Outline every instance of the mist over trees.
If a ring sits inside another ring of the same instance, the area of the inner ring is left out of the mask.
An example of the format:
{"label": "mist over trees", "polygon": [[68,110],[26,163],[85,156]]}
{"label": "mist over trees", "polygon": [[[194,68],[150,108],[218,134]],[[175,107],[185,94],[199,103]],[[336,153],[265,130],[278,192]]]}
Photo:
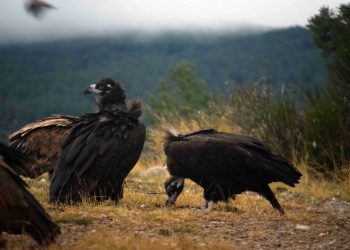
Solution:
{"label": "mist over trees", "polygon": [[309,24],[312,36],[321,50],[326,63],[327,71],[327,83],[314,85],[310,82],[294,85],[289,84],[277,86],[269,77],[263,77],[245,84],[234,82],[229,82],[226,93],[204,92],[209,86],[198,80],[196,70],[192,65],[181,63],[174,68],[167,79],[159,84],[159,90],[160,96],[152,96],[150,103],[152,112],[151,116],[155,124],[173,124],[177,127],[184,127],[191,131],[195,127],[215,127],[253,136],[259,138],[276,152],[300,164],[306,163],[319,173],[323,173],[330,177],[334,173],[348,171],[350,155],[350,107],[350,89],[349,30],[350,5],[341,5],[338,12],[323,7],[319,13],[310,19]]}
{"label": "mist over trees", "polygon": [[116,38],[100,38],[80,39],[34,44],[22,44],[0,47],[0,92],[1,110],[0,135],[5,141],[8,133],[36,119],[56,113],[75,115],[94,111],[93,102],[82,95],[82,91],[87,85],[107,76],[122,80],[128,92],[128,98],[139,96],[145,99],[148,106],[146,121],[149,125],[165,124],[196,124],[200,127],[219,127],[224,123],[226,128],[239,128],[239,133],[248,134],[260,138],[277,152],[297,161],[304,161],[318,169],[337,170],[347,165],[350,157],[350,134],[349,101],[350,97],[349,20],[349,5],[341,5],[338,11],[324,8],[309,20],[308,29],[297,27],[263,33],[237,36],[230,34],[211,36],[207,35],[169,34],[150,39],[137,39],[131,36]]}
{"label": "mist over trees", "polygon": [[81,113],[94,112],[92,101],[82,96],[82,91],[86,85],[93,83],[102,78],[109,76],[122,81],[126,88],[130,98],[137,96],[145,97],[151,94],[156,94],[158,83],[166,78],[176,64],[181,61],[187,61],[196,68],[198,81],[206,82],[208,91],[227,92],[227,83],[232,81],[242,83],[248,83],[264,76],[268,77],[271,84],[275,86],[284,85],[288,86],[296,84],[308,86],[314,84],[323,85],[326,79],[325,67],[319,51],[314,44],[308,30],[300,27],[290,28],[263,33],[245,34],[199,35],[179,34],[166,34],[153,38],[136,38],[131,35],[117,38],[89,38],[42,43],[9,45],[0,47],[0,95],[2,106],[0,113],[2,119],[0,124],[3,135],[33,120],[56,113],[76,115]]}

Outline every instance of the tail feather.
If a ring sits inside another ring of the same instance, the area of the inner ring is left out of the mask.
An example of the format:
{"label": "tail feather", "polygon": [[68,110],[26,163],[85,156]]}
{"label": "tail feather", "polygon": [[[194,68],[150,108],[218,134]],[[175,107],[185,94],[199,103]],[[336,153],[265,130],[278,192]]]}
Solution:
{"label": "tail feather", "polygon": [[128,111],[130,115],[136,118],[139,118],[144,112],[144,108],[143,101],[139,98],[137,98],[131,101],[129,111]]}
{"label": "tail feather", "polygon": [[162,126],[162,129],[165,133],[165,140],[169,142],[173,141],[174,140],[178,140],[182,138],[187,137],[194,136],[198,134],[206,134],[217,133],[217,130],[210,128],[206,128],[194,131],[184,134],[180,134],[174,127],[170,126]]}
{"label": "tail feather", "polygon": [[278,156],[272,155],[268,158],[263,160],[266,169],[268,169],[271,174],[271,178],[275,181],[279,181],[283,182],[288,185],[293,187],[296,185],[295,184],[299,183],[300,178],[302,175],[290,162],[283,158]]}
{"label": "tail feather", "polygon": [[164,131],[165,135],[164,137],[165,141],[169,143],[170,142],[178,139],[179,138],[179,134],[177,130],[173,127],[169,125],[167,126],[164,125],[160,128]]}

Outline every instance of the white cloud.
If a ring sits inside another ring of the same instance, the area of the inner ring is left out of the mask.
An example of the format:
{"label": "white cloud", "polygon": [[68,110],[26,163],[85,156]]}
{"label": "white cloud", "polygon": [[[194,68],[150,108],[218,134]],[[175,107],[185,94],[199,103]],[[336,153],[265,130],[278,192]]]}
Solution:
{"label": "white cloud", "polygon": [[32,40],[46,38],[55,38],[80,35],[99,34],[109,32],[124,31],[129,29],[154,31],[168,29],[223,29],[232,28],[244,24],[251,24],[263,26],[278,27],[297,25],[305,25],[309,17],[316,14],[321,6],[326,5],[334,8],[344,1],[336,0],[229,0],[52,0],[47,0],[58,8],[56,10],[50,11],[40,20],[36,20],[25,12],[23,6],[24,0],[0,0],[0,41],[19,40]]}

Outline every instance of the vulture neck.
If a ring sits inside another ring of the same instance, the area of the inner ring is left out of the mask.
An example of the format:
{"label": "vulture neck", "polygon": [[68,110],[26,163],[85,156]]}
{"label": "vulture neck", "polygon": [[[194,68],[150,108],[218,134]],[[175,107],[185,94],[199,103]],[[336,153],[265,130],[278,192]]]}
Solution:
{"label": "vulture neck", "polygon": [[127,106],[125,102],[125,97],[121,97],[112,93],[113,94],[103,97],[99,105],[98,104],[100,111],[105,111],[113,113],[117,113],[121,111],[128,111]]}

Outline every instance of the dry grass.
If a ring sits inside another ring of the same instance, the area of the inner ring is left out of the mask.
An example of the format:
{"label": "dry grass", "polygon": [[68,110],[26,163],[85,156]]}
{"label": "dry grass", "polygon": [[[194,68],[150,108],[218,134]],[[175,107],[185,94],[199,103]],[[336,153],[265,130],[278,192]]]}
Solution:
{"label": "dry grass", "polygon": [[[350,166],[342,168],[342,172],[338,173],[328,173],[326,178],[304,162],[296,158],[291,160],[303,175],[301,182],[293,191],[298,193],[306,197],[313,197],[317,199],[328,199],[334,197],[347,200],[350,200]],[[213,127],[220,131],[242,134],[243,129],[238,126],[229,114],[229,108],[220,109],[214,106],[210,108],[213,113],[199,112],[193,115],[191,120],[186,120],[179,114],[173,113],[169,115],[165,114],[159,115],[157,118],[159,124],[169,124],[181,133],[186,133],[195,130]],[[162,148],[164,132],[162,130],[161,126],[155,126],[148,129],[148,140],[146,146],[146,152],[141,159],[142,166],[145,170],[150,166],[159,166],[164,165],[165,159]],[[259,131],[253,131],[253,135],[259,135]],[[282,185],[276,184],[272,187],[277,187]],[[289,190],[288,186],[282,186]]]}
{"label": "dry grass", "polygon": [[[313,245],[323,247],[327,247],[334,237],[341,246],[345,246],[347,232],[350,227],[349,222],[342,217],[350,206],[345,204],[341,214],[336,208],[338,203],[329,209],[327,204],[335,198],[337,202],[341,200],[350,200],[350,173],[343,173],[343,178],[328,180],[321,178],[311,171],[306,164],[299,164],[298,168],[304,174],[299,185],[294,189],[279,183],[271,185],[287,215],[281,217],[264,198],[249,192],[237,196],[236,200],[230,202],[229,206],[218,204],[215,210],[211,212],[202,211],[201,207],[203,202],[202,189],[191,181],[186,180],[184,192],[179,198],[175,207],[166,207],[163,183],[168,174],[161,167],[164,163],[164,155],[162,151],[162,133],[157,127],[148,131],[148,143],[147,148],[140,161],[127,178],[124,196],[117,208],[111,200],[99,204],[93,201],[86,201],[79,205],[73,206],[57,206],[48,204],[48,183],[45,176],[34,180],[27,180],[31,191],[45,207],[54,220],[61,226],[63,232],[55,244],[51,245],[48,249],[208,249],[233,249],[274,248],[278,247],[289,248],[295,247],[297,237],[301,248],[307,248]],[[239,132],[239,128],[232,129],[225,124],[224,120],[211,120],[203,114],[197,114],[203,118],[187,123],[174,119],[171,124],[177,129],[184,132],[200,128],[207,127],[214,123],[219,130]],[[22,245],[36,246],[27,236],[7,236],[9,240],[8,244],[11,249],[21,249]],[[311,225],[312,230],[308,231],[296,230],[296,224]],[[155,172],[147,171],[154,166],[158,166]],[[321,239],[317,235],[326,235]],[[345,225],[339,229],[339,225]]]}
{"label": "dry grass", "polygon": [[[145,175],[145,166],[138,165],[127,179],[124,198],[117,207],[110,201],[99,203],[87,201],[75,206],[55,206],[47,203],[47,195],[48,183],[44,181],[45,177],[29,181],[31,190],[44,206],[53,218],[62,227],[62,234],[55,244],[51,245],[48,249],[152,249],[156,248],[161,249],[249,249],[264,246],[266,239],[271,237],[275,230],[288,231],[305,238],[305,232],[295,231],[295,224],[314,225],[314,230],[319,234],[327,233],[333,236],[333,231],[325,227],[336,227],[342,220],[333,211],[325,212],[317,208],[333,198],[339,187],[336,183],[321,181],[314,181],[306,178],[294,189],[288,188],[279,184],[274,184],[273,188],[286,212],[286,216],[280,216],[265,199],[253,193],[246,193],[238,196],[235,201],[231,201],[228,208],[225,204],[219,204],[213,212],[205,212],[201,210],[202,200],[201,188],[190,181],[186,181],[186,187],[175,207],[168,208],[164,205],[163,182],[167,175]],[[23,245],[28,247],[36,245],[26,236],[7,236],[9,249],[21,249]],[[342,232],[337,229],[334,233],[338,241],[342,242]],[[348,193],[343,194],[338,197],[348,199]],[[280,243],[274,242],[270,247]],[[307,240],[313,240],[312,235]],[[326,223],[320,225],[322,221]]]}
{"label": "dry grass", "polygon": [[[175,207],[167,208],[164,204],[166,198],[163,189],[163,181],[168,177],[164,174],[156,175],[148,174],[147,167],[139,164],[134,169],[127,179],[124,198],[117,207],[110,201],[99,203],[87,201],[75,206],[55,206],[47,203],[47,194],[48,184],[43,176],[36,180],[28,180],[31,187],[30,189],[46,208],[56,222],[61,226],[63,233],[55,244],[48,249],[152,249],[156,247],[160,249],[219,249],[254,248],[270,235],[273,227],[279,228],[290,227],[289,230],[295,230],[295,224],[319,224],[321,219],[319,214],[307,211],[334,197],[342,199],[349,199],[349,187],[338,183],[317,180],[313,180],[311,176],[305,175],[300,184],[294,189],[281,184],[273,184],[272,187],[286,212],[286,216],[280,216],[266,200],[255,194],[250,192],[240,195],[228,205],[219,203],[213,212],[205,212],[201,210],[202,200],[202,188],[190,181],[186,181],[184,192],[179,198]],[[20,244],[28,244],[28,236],[16,237],[16,241],[12,241],[10,236],[9,246],[16,248]],[[328,218],[328,223],[333,223],[337,218]]]}

